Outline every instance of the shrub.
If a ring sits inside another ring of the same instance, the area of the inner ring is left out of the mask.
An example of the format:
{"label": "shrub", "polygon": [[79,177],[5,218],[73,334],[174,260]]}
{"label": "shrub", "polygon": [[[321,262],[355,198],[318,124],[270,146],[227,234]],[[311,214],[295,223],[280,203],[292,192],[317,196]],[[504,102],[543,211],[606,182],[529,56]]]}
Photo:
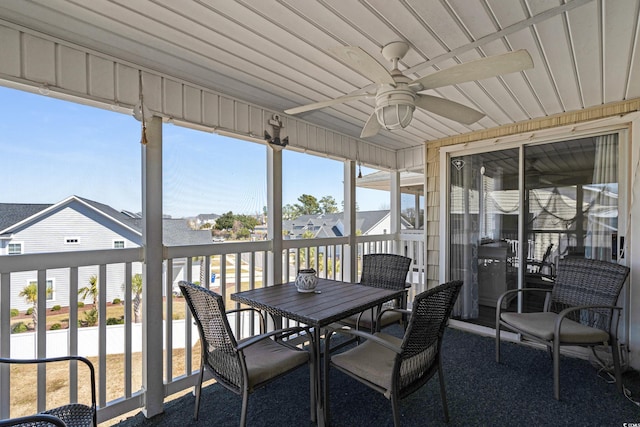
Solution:
{"label": "shrub", "polygon": [[29,330],[24,322],[18,322],[20,323],[16,323],[12,328],[12,333],[21,333],[26,332]]}
{"label": "shrub", "polygon": [[54,305],[51,309],[51,311],[57,311],[61,310],[61,306],[59,305]]}
{"label": "shrub", "polygon": [[98,322],[98,313],[97,309],[93,308],[91,310],[87,311],[84,312],[85,316],[85,321],[87,326],[95,326]]}
{"label": "shrub", "polygon": [[107,319],[106,324],[109,325],[113,325],[124,324],[124,316],[122,316],[119,318],[111,317]]}
{"label": "shrub", "polygon": [[78,302],[78,307],[80,308],[84,307],[85,303],[84,305],[84,302],[80,302],[82,301]]}
{"label": "shrub", "polygon": [[122,300],[119,298],[115,298],[112,302],[112,304],[117,305],[122,303]]}
{"label": "shrub", "polygon": [[10,310],[10,317],[14,317],[19,315],[20,314],[18,309],[13,308],[11,309]]}
{"label": "shrub", "polygon": [[26,311],[26,315],[32,315],[34,309],[32,308],[34,307],[29,307]]}
{"label": "shrub", "polygon": [[62,328],[61,324],[59,323],[55,323],[50,326],[50,330],[58,330]]}

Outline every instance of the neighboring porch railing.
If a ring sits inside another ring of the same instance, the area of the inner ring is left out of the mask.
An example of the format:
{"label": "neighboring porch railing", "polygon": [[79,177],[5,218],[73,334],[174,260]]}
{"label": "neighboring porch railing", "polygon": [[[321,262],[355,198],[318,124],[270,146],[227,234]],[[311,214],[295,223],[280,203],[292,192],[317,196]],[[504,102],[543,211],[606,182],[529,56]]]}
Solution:
{"label": "neighboring porch railing", "polygon": [[[45,289],[48,275],[57,274],[57,287],[68,286],[69,309],[64,354],[78,354],[90,339],[97,349],[93,358],[98,380],[98,421],[102,422],[141,407],[144,403],[139,372],[143,370],[138,351],[141,334],[133,316],[132,280],[143,261],[143,250],[139,248],[8,256],[0,256],[0,357],[11,357],[13,342],[22,334],[12,334],[10,313],[12,299],[24,285],[22,279],[17,283],[19,274],[29,273],[36,278],[40,289]],[[192,386],[199,361],[199,351],[191,344],[197,341],[197,331],[193,326],[189,311],[181,298],[173,298],[175,284],[180,280],[200,282],[224,296],[228,309],[236,306],[229,296],[236,291],[263,287],[267,282],[269,273],[267,260],[272,246],[270,241],[255,242],[235,242],[165,248],[163,283],[149,288],[163,293],[165,300],[163,325],[157,325],[153,335],[164,341],[164,395],[168,396]],[[343,280],[343,255],[349,243],[346,238],[283,240],[282,280],[294,281],[298,268],[314,267],[320,276]],[[422,231],[402,233],[397,240],[390,235],[358,237],[356,255],[360,261],[362,255],[369,253],[389,252],[407,255],[415,261],[409,279],[413,285],[412,294],[425,287],[425,251]],[[99,293],[98,298],[98,323],[88,340],[79,324],[82,310],[78,306],[78,290],[84,286],[85,268],[97,272]],[[123,297],[124,324],[107,327],[107,290],[110,286],[121,288]],[[32,337],[35,357],[52,356],[51,344],[62,335],[59,331],[49,332],[44,328],[37,328]],[[12,385],[8,369],[4,365],[0,370],[0,419],[20,415],[10,411]],[[47,387],[45,375],[39,375],[37,383],[37,411],[45,410]],[[46,294],[41,290],[37,304],[40,325],[46,324],[47,307]],[[238,318],[232,322],[237,334],[243,330],[253,333],[254,321]],[[108,357],[110,348],[117,348],[122,357],[115,363]],[[72,397],[78,395],[75,372],[71,372]],[[108,384],[121,384],[115,389],[107,388]],[[61,351],[59,344],[54,351]]]}

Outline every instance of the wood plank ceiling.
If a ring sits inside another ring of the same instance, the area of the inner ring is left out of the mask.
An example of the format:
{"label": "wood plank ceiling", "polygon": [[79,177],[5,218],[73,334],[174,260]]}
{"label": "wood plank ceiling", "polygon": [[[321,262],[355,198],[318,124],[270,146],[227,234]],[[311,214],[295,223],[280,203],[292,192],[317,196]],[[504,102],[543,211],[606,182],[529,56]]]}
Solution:
{"label": "wood plank ceiling", "polygon": [[[327,48],[345,45],[359,46],[384,64],[380,49],[390,41],[405,40],[411,47],[399,66],[412,79],[472,60],[526,48],[534,60],[534,69],[423,92],[462,103],[487,114],[478,122],[467,126],[417,109],[412,122],[404,131],[384,131],[368,141],[397,151],[440,138],[619,101],[640,97],[640,72],[639,27],[640,0],[236,0],[29,0],[3,0],[0,4],[0,21],[32,30],[276,111],[344,95],[365,87],[371,88],[372,82],[328,53]],[[373,110],[373,99],[342,104],[301,115],[304,120],[356,137]]]}

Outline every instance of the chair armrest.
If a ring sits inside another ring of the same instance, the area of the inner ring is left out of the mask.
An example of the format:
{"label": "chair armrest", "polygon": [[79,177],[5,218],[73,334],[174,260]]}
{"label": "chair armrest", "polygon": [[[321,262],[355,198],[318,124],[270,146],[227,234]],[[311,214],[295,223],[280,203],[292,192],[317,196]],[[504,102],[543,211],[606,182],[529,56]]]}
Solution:
{"label": "chair armrest", "polygon": [[90,373],[91,389],[91,397],[92,407],[94,411],[94,420],[95,422],[96,400],[96,392],[95,369],[91,361],[84,357],[80,356],[68,355],[70,356],[64,356],[36,359],[22,359],[0,358],[0,363],[13,364],[33,364],[48,363],[68,361],[79,361],[85,364],[88,368]]}
{"label": "chair armrest", "polygon": [[497,312],[497,317],[502,310],[502,302],[505,297],[511,294],[517,293],[532,292],[541,292],[550,293],[553,289],[535,288],[522,288],[520,289],[514,289],[508,290],[500,295],[497,301],[496,306]]}
{"label": "chair armrest", "polygon": [[52,415],[46,414],[37,414],[16,418],[10,419],[0,420],[0,427],[7,427],[27,425],[30,426],[40,422],[54,425],[58,427],[67,427],[67,424],[57,417]]}
{"label": "chair armrest", "polygon": [[[246,308],[242,308],[231,310],[224,311],[226,315],[228,315],[232,313],[244,312],[248,311],[257,313],[260,317],[261,325],[261,334],[262,332],[263,334],[266,329],[266,320],[265,316],[263,312],[255,308],[251,307],[244,307]],[[272,315],[270,315],[271,319],[275,322],[275,321]]]}
{"label": "chair armrest", "polygon": [[566,318],[568,314],[575,311],[595,309],[606,309],[622,311],[622,308],[617,306],[601,305],[584,305],[582,306],[576,306],[563,309],[559,314],[558,312],[558,317],[556,320],[554,330],[554,336],[557,337],[560,335],[561,323]]}
{"label": "chair armrest", "polygon": [[374,342],[393,351],[398,354],[402,352],[401,348],[392,344],[387,341],[380,338],[372,334],[358,330],[353,329],[346,327],[340,328],[328,328],[326,333],[325,344],[325,354],[329,354],[331,336],[335,333],[357,337],[363,338]]}
{"label": "chair armrest", "polygon": [[238,345],[237,350],[240,351],[258,342],[271,337],[281,335],[289,335],[300,332],[304,331],[308,331],[308,328],[300,327],[293,327],[289,328],[284,328],[275,330],[259,335],[254,336],[243,341]]}

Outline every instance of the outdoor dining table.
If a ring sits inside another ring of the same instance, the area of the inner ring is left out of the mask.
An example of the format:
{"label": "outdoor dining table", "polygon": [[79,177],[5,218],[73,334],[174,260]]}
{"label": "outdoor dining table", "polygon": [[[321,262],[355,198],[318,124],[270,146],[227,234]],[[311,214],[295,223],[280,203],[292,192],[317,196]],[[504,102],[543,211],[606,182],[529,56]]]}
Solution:
{"label": "outdoor dining table", "polygon": [[315,292],[306,293],[298,292],[293,282],[235,293],[230,296],[232,300],[267,312],[277,316],[298,321],[312,328],[312,340],[315,350],[315,373],[311,380],[315,394],[316,410],[316,419],[319,426],[324,425],[324,417],[322,397],[320,350],[321,345],[320,338],[322,329],[341,319],[360,312],[401,296],[404,290],[392,290],[333,280],[319,278]]}

